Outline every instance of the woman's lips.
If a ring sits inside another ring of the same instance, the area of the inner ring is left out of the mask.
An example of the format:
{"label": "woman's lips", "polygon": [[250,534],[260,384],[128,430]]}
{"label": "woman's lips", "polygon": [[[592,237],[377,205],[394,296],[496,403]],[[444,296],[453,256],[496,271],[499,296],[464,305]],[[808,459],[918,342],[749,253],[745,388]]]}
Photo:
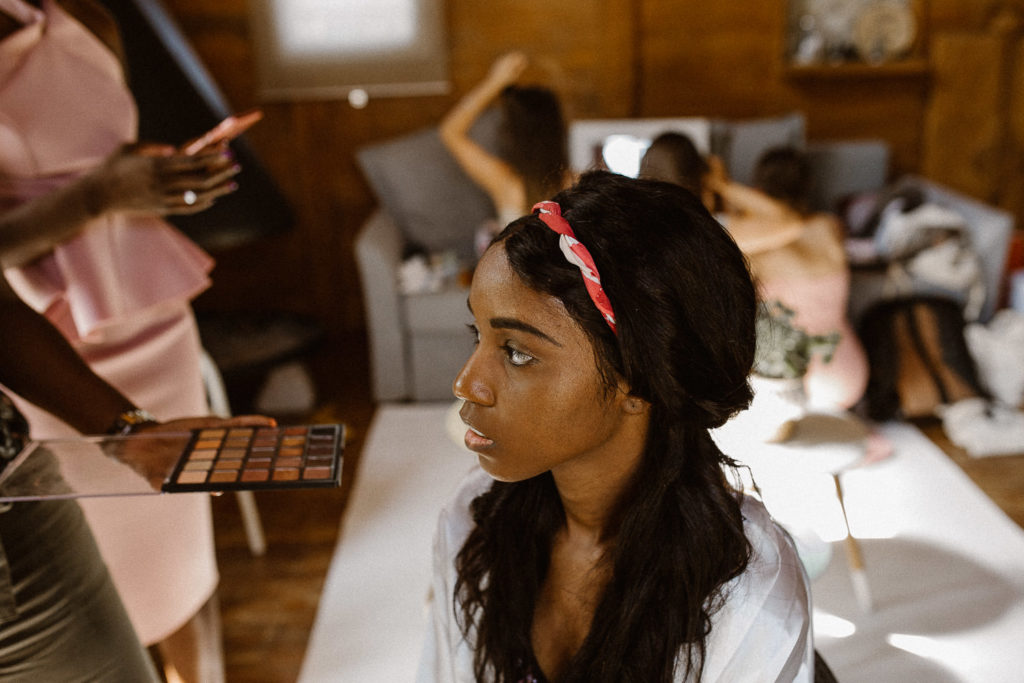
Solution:
{"label": "woman's lips", "polygon": [[493,440],[488,438],[470,425],[466,432],[464,439],[465,445],[471,450],[477,451],[485,449],[494,444]]}

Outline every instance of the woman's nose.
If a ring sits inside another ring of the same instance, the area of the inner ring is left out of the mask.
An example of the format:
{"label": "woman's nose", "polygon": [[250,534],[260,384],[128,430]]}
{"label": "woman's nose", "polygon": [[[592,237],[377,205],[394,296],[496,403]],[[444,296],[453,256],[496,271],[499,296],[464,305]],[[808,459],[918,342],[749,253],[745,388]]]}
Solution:
{"label": "woman's nose", "polygon": [[453,392],[456,398],[473,403],[483,405],[492,405],[494,401],[493,393],[485,381],[480,367],[481,363],[477,351],[474,351],[457,375],[453,383]]}

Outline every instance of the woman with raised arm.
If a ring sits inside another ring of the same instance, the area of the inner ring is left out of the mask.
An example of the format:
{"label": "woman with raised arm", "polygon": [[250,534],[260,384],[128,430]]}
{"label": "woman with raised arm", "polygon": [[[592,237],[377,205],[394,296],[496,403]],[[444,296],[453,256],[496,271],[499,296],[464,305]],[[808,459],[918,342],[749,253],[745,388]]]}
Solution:
{"label": "woman with raised arm", "polygon": [[[528,66],[528,58],[521,52],[512,52],[497,58],[485,79],[466,94],[440,123],[440,134],[442,141],[467,175],[488,194],[494,205],[499,229],[526,212],[533,203],[553,194],[572,181],[568,160],[566,125],[557,96],[545,87],[514,85]],[[499,105],[501,115],[498,156],[487,151],[469,136],[470,129],[487,108],[495,103]]]}
{"label": "woman with raised arm", "polygon": [[756,297],[741,251],[695,196],[675,185],[596,171],[508,226],[486,251],[476,269],[469,294],[477,346],[455,380],[468,448],[475,452],[480,467],[470,474],[442,513],[435,541],[432,616],[419,673],[420,683],[475,681],[589,683],[704,681],[810,681],[814,664],[808,583],[793,544],[757,500],[743,495],[726,475],[736,464],[717,447],[708,432],[750,404],[748,377],[754,357]]}

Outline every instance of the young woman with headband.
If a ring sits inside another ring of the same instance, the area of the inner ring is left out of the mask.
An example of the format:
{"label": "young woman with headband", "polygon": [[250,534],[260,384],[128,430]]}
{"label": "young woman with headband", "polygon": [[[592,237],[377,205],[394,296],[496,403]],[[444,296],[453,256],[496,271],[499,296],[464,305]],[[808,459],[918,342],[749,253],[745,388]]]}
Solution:
{"label": "young woman with headband", "polygon": [[747,380],[754,357],[756,296],[741,251],[693,195],[673,185],[594,171],[500,233],[477,265],[469,297],[478,345],[453,383],[467,430],[464,440],[480,462],[442,513],[435,541],[432,616],[419,673],[419,682],[492,681],[500,683],[730,681],[811,681],[814,663],[808,583],[791,540],[772,520],[759,502],[743,495],[725,474],[736,464],[718,449],[708,432],[748,405],[752,395]]}

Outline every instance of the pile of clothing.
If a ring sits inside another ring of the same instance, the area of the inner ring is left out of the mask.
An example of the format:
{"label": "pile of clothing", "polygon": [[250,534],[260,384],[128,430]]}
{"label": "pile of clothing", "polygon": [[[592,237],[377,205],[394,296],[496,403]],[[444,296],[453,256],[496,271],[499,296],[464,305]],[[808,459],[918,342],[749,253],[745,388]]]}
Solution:
{"label": "pile of clothing", "polygon": [[963,318],[968,321],[978,320],[986,295],[980,259],[972,244],[965,220],[958,212],[937,203],[926,201],[921,189],[911,186],[902,187],[863,199],[848,206],[845,215],[849,238],[846,244],[851,264],[884,264],[887,269],[887,295],[894,297],[925,291],[963,302]]}

